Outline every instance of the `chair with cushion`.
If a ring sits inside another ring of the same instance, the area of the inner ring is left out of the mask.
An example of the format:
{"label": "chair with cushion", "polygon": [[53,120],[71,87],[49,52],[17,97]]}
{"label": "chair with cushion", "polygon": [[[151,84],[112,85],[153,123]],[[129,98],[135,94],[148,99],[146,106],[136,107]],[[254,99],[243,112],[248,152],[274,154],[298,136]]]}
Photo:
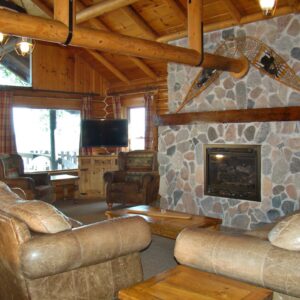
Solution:
{"label": "chair with cushion", "polygon": [[13,188],[17,187],[22,189],[26,195],[26,199],[37,199],[45,201],[51,203],[54,201],[54,190],[51,184],[49,175],[47,172],[31,173],[24,173],[24,166],[23,161],[21,156],[17,154],[0,154],[0,180],[6,183],[9,187]]}
{"label": "chair with cushion", "polygon": [[122,218],[105,221],[83,226],[74,226],[70,219],[50,204],[36,200],[23,200],[16,194],[11,191],[8,186],[0,181],[0,299],[5,300],[15,299],[20,300],[50,300],[61,299],[68,300],[79,299],[84,300],[105,299],[116,299],[118,291],[143,280],[142,268],[139,251],[147,247],[151,240],[151,233],[148,224],[141,217]]}
{"label": "chair with cushion", "polygon": [[106,172],[104,175],[104,180],[106,183],[106,200],[109,208],[112,208],[113,203],[132,204],[149,204],[158,200],[159,180],[157,157],[157,152],[153,151],[139,150],[126,152],[120,152],[118,156],[118,171]]}

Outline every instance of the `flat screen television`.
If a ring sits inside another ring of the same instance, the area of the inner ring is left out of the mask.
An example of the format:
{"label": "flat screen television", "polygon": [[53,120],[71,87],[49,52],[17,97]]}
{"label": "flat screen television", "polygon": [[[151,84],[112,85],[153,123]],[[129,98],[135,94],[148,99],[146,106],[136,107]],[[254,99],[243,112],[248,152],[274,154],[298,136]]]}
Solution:
{"label": "flat screen television", "polygon": [[81,143],[82,147],[124,147],[128,146],[128,121],[124,119],[116,119],[112,120],[108,119],[103,119],[99,120],[81,120]]}

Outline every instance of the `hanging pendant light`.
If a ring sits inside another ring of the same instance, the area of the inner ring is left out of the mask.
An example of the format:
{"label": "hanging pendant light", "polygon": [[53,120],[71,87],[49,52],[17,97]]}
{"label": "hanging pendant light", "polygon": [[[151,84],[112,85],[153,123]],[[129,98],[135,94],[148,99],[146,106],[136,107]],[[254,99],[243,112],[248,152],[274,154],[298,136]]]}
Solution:
{"label": "hanging pendant light", "polygon": [[0,32],[0,46],[4,46],[8,41],[9,39],[9,35],[5,34],[4,34]]}
{"label": "hanging pendant light", "polygon": [[270,16],[274,15],[275,10],[276,9],[277,1],[277,0],[259,0],[259,4],[262,10],[264,15],[266,16]]}
{"label": "hanging pendant light", "polygon": [[31,54],[33,51],[35,46],[33,42],[27,38],[23,37],[22,36],[22,40],[18,43],[16,44],[15,49],[16,53],[21,56],[25,56]]}

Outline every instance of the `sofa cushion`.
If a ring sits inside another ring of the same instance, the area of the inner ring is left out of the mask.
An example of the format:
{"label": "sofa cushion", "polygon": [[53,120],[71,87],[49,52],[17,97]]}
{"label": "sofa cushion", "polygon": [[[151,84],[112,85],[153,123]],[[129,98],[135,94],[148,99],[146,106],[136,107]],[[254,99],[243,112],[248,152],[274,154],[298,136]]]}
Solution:
{"label": "sofa cushion", "polygon": [[18,195],[11,190],[8,185],[1,181],[0,182],[0,202],[10,202],[21,199]]}
{"label": "sofa cushion", "polygon": [[37,200],[17,200],[13,203],[0,203],[0,209],[21,220],[26,223],[29,228],[33,231],[43,233],[55,233],[71,229],[72,225],[69,218],[62,213],[53,206],[45,202]]}
{"label": "sofa cushion", "polygon": [[282,221],[278,222],[274,228],[270,231],[268,236],[269,240],[273,245],[283,249],[299,251],[300,249],[300,213],[294,215],[292,215],[283,219]]}

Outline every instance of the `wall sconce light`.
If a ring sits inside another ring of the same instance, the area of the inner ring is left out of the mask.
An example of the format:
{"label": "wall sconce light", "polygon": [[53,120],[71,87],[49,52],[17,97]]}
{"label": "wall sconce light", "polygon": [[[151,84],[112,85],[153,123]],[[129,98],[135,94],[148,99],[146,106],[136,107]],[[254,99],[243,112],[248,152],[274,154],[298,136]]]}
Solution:
{"label": "wall sconce light", "polygon": [[274,15],[275,10],[277,5],[277,0],[259,0],[259,4],[262,10],[264,15],[266,16],[270,16]]}
{"label": "wall sconce light", "polygon": [[31,54],[33,52],[35,44],[27,38],[23,37],[22,36],[22,40],[18,43],[15,46],[15,50],[17,54],[21,56],[25,56]]}
{"label": "wall sconce light", "polygon": [[4,46],[8,41],[9,39],[9,35],[5,34],[4,34],[0,32],[0,46]]}

